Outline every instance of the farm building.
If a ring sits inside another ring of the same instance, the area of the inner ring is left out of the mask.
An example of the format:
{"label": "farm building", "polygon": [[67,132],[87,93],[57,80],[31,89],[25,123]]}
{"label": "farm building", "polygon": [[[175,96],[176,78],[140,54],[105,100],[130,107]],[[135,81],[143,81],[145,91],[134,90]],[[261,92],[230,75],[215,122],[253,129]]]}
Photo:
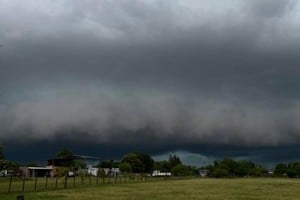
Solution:
{"label": "farm building", "polygon": [[50,177],[48,176],[52,177],[54,174],[54,168],[51,166],[47,166],[45,167],[22,167],[20,168],[25,176],[28,177]]}

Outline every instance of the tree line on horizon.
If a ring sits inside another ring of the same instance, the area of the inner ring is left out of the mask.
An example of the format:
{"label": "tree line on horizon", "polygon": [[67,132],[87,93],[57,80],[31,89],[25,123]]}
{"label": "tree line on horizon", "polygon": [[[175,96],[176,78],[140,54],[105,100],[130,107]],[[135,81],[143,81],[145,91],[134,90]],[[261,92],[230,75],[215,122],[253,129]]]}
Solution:
{"label": "tree line on horizon", "polygon": [[[225,158],[222,160],[216,160],[210,165],[199,167],[187,165],[183,164],[178,156],[170,154],[168,160],[158,161],[154,161],[150,155],[140,152],[132,152],[124,155],[120,161],[106,160],[101,161],[93,167],[104,168],[119,168],[122,173],[130,174],[132,173],[151,174],[154,170],[158,170],[162,172],[171,172],[173,176],[198,176],[200,171],[205,171],[208,177],[225,178],[232,177],[261,177],[270,176],[298,178],[300,177],[300,162],[280,163],[276,164],[273,172],[271,173],[264,167],[253,162],[244,160],[234,160],[230,158]],[[74,159],[74,155],[73,152],[65,148],[56,154],[56,157],[69,159],[71,161],[65,163],[65,172],[69,169],[82,169],[86,168],[86,163],[79,160]],[[18,169],[22,164],[6,160],[3,153],[3,147],[0,146],[0,171],[5,169],[14,170]],[[37,166],[37,163],[29,163],[24,166]]]}

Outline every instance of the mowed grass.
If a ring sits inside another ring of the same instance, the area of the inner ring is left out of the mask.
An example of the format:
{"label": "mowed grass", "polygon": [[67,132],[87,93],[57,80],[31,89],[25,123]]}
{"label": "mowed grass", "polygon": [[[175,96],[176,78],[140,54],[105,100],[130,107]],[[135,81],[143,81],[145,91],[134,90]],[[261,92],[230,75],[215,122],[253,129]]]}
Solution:
{"label": "mowed grass", "polygon": [[[286,179],[264,178],[260,179],[250,178],[245,178],[243,179],[202,179],[180,180],[170,180],[154,182],[133,183],[111,184],[100,185],[91,187],[86,187],[62,190],[54,191],[35,192],[25,193],[25,199],[35,200],[39,199],[48,200],[46,199],[69,200],[93,200],[97,199],[126,200],[147,200],[184,199],[218,200],[222,199],[235,200],[296,200],[300,199],[300,179]],[[0,194],[0,200],[7,200],[16,199],[17,193],[12,194]]]}

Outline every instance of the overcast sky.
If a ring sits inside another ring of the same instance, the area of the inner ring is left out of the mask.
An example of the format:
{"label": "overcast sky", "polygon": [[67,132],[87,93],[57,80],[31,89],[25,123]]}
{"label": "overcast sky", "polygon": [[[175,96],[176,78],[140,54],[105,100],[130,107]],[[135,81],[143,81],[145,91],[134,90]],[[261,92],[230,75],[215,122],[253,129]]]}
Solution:
{"label": "overcast sky", "polygon": [[[109,145],[115,143],[122,145],[144,144],[150,146],[153,140],[165,147],[175,145],[187,146],[192,143],[202,145],[223,145],[249,147],[276,147],[300,144],[300,11],[300,2],[295,0],[145,0],[86,0],[78,1],[58,0],[28,1],[14,0],[0,0],[0,141],[7,143],[18,140],[28,144],[43,141],[56,141],[62,139],[73,142],[80,142]],[[151,148],[153,154],[157,153],[155,148]]]}

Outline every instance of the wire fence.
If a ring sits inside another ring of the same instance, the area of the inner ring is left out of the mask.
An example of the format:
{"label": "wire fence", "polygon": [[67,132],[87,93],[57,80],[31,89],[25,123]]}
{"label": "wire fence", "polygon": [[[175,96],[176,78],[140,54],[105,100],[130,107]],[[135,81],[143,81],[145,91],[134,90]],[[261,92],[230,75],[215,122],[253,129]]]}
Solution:
{"label": "wire fence", "polygon": [[104,177],[86,176],[78,176],[70,177],[66,176],[62,177],[52,177],[54,178],[46,177],[36,177],[32,178],[22,177],[0,177],[0,193],[20,193],[39,191],[55,190],[71,188],[93,186],[101,184],[129,183],[144,182],[157,181],[166,179],[166,177],[156,177],[148,176],[132,175],[130,176]]}

